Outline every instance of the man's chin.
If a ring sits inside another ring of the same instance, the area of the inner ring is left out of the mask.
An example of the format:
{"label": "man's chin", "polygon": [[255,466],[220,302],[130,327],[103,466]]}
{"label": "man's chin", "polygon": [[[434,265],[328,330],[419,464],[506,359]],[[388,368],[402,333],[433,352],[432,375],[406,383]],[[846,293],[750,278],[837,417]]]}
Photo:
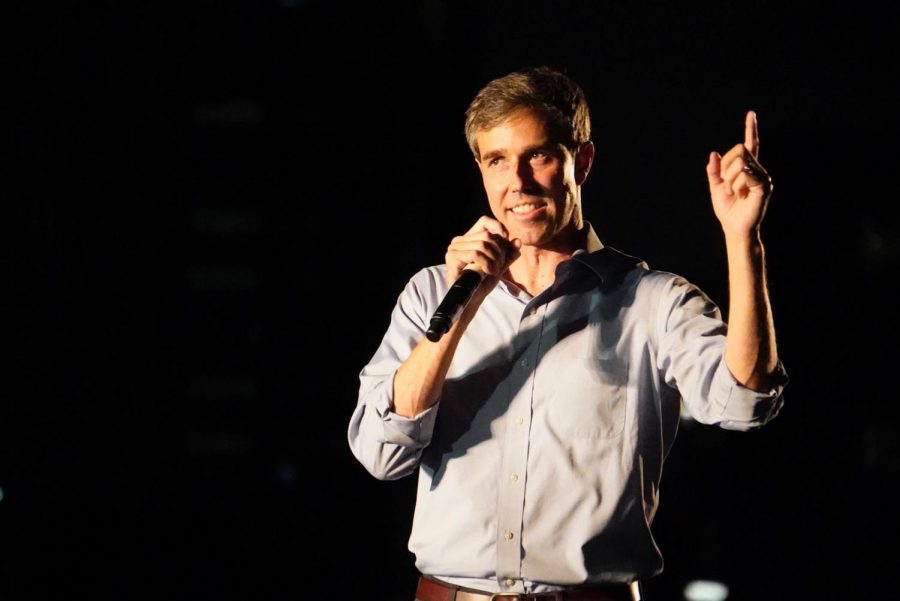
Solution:
{"label": "man's chin", "polygon": [[532,231],[521,232],[511,231],[510,234],[510,239],[519,239],[523,247],[524,246],[541,247],[545,245],[547,241],[546,236],[537,233]]}

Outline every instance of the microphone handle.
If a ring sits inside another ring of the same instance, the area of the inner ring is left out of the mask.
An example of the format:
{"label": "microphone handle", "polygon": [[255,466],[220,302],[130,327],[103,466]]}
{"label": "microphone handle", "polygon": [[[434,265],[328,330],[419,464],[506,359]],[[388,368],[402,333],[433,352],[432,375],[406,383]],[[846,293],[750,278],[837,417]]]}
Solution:
{"label": "microphone handle", "polygon": [[471,268],[465,268],[450,289],[432,316],[426,336],[430,341],[435,342],[439,341],[443,334],[448,331],[452,323],[463,309],[482,280],[483,274],[478,270]]}

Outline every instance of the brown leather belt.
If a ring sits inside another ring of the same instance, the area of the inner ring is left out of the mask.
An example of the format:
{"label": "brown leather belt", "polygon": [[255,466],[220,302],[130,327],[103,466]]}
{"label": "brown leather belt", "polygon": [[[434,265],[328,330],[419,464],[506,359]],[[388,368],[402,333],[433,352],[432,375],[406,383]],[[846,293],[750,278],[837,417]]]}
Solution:
{"label": "brown leather belt", "polygon": [[422,575],[419,579],[415,597],[419,601],[640,601],[640,595],[637,583],[627,584],[612,584],[550,592],[536,593],[513,593],[509,592],[491,593],[478,591],[445,583],[430,576]]}

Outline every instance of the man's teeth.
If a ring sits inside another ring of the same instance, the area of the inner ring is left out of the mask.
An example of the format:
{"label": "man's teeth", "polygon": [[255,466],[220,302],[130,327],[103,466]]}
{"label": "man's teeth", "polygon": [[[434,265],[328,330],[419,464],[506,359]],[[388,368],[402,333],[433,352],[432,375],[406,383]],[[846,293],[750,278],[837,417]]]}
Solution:
{"label": "man's teeth", "polygon": [[518,214],[523,214],[535,210],[537,207],[537,205],[530,203],[528,204],[524,204],[513,207],[511,211]]}

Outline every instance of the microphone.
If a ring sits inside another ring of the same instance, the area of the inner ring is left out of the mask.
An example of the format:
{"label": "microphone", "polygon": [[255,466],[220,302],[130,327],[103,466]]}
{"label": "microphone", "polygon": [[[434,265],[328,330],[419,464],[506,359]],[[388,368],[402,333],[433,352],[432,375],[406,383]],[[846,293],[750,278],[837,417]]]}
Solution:
{"label": "microphone", "polygon": [[452,323],[459,315],[470,299],[473,293],[483,279],[484,275],[478,267],[473,265],[465,267],[460,275],[445,296],[431,318],[429,327],[426,333],[427,339],[433,342],[439,341],[443,334],[448,331]]}

